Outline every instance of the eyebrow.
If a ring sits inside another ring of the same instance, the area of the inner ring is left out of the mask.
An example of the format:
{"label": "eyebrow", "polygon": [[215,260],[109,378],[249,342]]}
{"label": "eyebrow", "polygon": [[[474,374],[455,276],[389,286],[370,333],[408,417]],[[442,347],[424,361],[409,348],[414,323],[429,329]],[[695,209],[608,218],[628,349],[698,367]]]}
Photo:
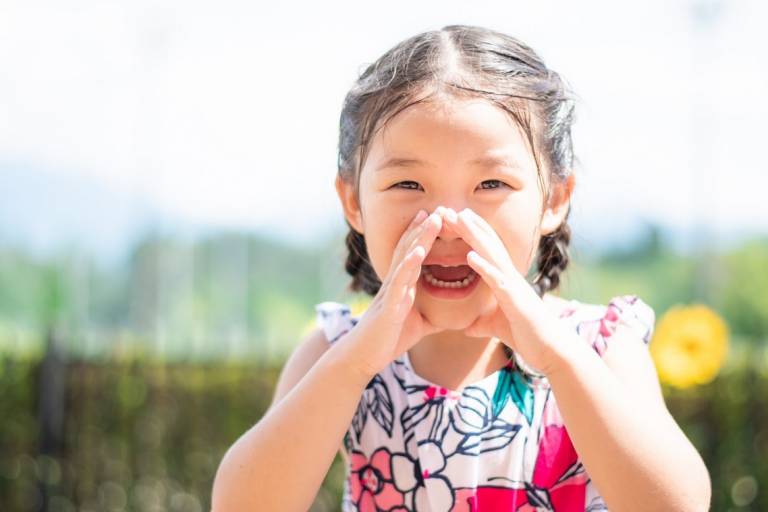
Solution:
{"label": "eyebrow", "polygon": [[[469,165],[479,166],[488,168],[493,167],[508,167],[514,169],[520,169],[521,167],[509,154],[497,155],[499,156],[490,155],[482,156],[465,162]],[[398,157],[391,157],[384,161],[383,163],[376,167],[375,171],[379,171],[388,168],[394,168],[431,167],[432,164],[418,159]]]}

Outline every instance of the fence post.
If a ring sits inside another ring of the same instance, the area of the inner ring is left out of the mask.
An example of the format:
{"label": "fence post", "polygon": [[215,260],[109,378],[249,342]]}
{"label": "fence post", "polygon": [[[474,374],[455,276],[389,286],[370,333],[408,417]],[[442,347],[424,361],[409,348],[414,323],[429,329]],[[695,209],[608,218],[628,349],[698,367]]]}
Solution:
{"label": "fence post", "polygon": [[[46,349],[40,368],[38,393],[40,437],[39,442],[39,454],[48,456],[55,459],[62,456],[65,409],[66,364],[58,332],[50,325],[46,337]],[[41,498],[39,511],[46,511],[49,507],[49,484],[47,480],[46,465],[37,465],[42,470],[38,482]]]}

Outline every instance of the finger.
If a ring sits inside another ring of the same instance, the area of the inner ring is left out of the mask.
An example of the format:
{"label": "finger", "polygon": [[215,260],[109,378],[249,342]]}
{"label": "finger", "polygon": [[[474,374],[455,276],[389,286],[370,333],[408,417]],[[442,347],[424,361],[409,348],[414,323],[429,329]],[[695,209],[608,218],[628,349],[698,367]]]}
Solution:
{"label": "finger", "polygon": [[[401,249],[403,253],[402,259],[397,255],[393,258],[390,271],[381,286],[382,294],[386,294],[397,269],[407,254],[411,251],[418,245],[424,246],[424,256],[430,251],[433,243],[440,231],[442,224],[442,220],[441,216],[434,212],[429,215],[410,233],[401,238],[401,243],[410,243],[405,249]],[[421,269],[421,263],[418,267],[419,273]]]}
{"label": "finger", "polygon": [[450,225],[456,224],[458,216],[462,212],[466,212],[462,215],[468,215],[469,220],[473,221],[476,225],[490,236],[497,236],[496,232],[484,219],[469,208],[466,208],[458,212],[450,208],[440,206],[436,209],[442,213],[443,217],[447,219]]}
{"label": "finger", "polygon": [[472,337],[494,337],[506,344],[511,348],[515,349],[508,320],[504,314],[498,314],[494,309],[491,313],[480,315],[471,325],[464,329],[465,334]]}
{"label": "finger", "polygon": [[489,286],[496,297],[500,307],[505,313],[512,314],[516,311],[515,302],[515,297],[519,296],[520,290],[518,280],[514,279],[515,275],[509,276],[504,273],[477,252],[473,250],[467,254],[468,264],[472,267]]}
{"label": "finger", "polygon": [[402,249],[404,250],[407,246],[407,241],[421,226],[425,222],[428,217],[429,213],[424,209],[420,209],[414,217],[409,225],[401,236],[401,241],[403,241]]}
{"label": "finger", "polygon": [[498,234],[485,219],[469,208],[466,208],[457,214],[457,218],[464,220],[468,226],[473,226],[478,229],[483,233],[487,235],[487,239],[492,245],[504,250],[506,252],[506,248]]}
{"label": "finger", "polygon": [[405,241],[408,237],[427,217],[427,213],[425,209],[420,209],[413,218],[402,234],[395,249],[394,254],[399,256],[404,250],[406,246]]}
{"label": "finger", "polygon": [[[434,240],[440,231],[442,220],[438,214],[432,213],[404,239],[404,246],[402,250],[402,258],[406,255],[418,245],[426,245],[426,252],[428,253]],[[401,260],[393,259],[392,266],[398,265]]]}
{"label": "finger", "polygon": [[466,335],[472,337],[483,338],[494,337],[499,338],[495,333],[496,331],[494,330],[490,321],[483,319],[479,318],[467,328],[463,329]]}
{"label": "finger", "polygon": [[411,248],[413,239],[420,233],[426,223],[430,221],[429,216],[425,210],[421,209],[417,214],[401,236],[397,244],[393,253],[393,258],[390,267],[390,273],[392,273],[394,269],[402,260]]}
{"label": "finger", "polygon": [[417,246],[422,246],[425,250],[425,254],[429,253],[433,244],[442,228],[442,218],[438,213],[433,212],[421,227],[420,231],[414,234],[414,238],[408,250],[410,251]]}
{"label": "finger", "polygon": [[416,226],[424,220],[427,216],[427,211],[423,209],[420,209],[414,217],[409,225],[409,229],[411,229]]}
{"label": "finger", "polygon": [[[472,248],[486,259],[501,268],[505,267],[504,258],[509,259],[509,256],[505,249],[500,249],[498,244],[482,229],[481,229],[467,213],[466,209],[455,215],[449,214],[446,218],[458,235],[462,237]],[[503,253],[497,255],[500,251]]]}
{"label": "finger", "polygon": [[471,324],[463,330],[466,335],[472,337],[484,337],[489,333],[484,329],[485,325],[485,318],[482,316],[480,316]]}
{"label": "finger", "polygon": [[[477,225],[492,237],[498,237],[498,235],[491,225],[481,216],[474,211],[470,208],[466,208],[462,211]],[[500,237],[499,240],[501,242]]]}
{"label": "finger", "polygon": [[420,271],[421,263],[427,253],[422,246],[417,246],[407,254],[397,267],[392,277],[388,291],[385,296],[385,304],[395,312],[398,319],[404,318],[405,313],[412,304],[413,295],[408,293],[416,281],[416,277]]}

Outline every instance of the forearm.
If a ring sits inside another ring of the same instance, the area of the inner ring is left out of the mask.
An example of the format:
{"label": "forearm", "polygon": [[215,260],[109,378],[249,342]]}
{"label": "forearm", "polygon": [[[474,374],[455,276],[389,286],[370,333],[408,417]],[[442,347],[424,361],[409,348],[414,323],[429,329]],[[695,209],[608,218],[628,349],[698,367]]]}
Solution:
{"label": "forearm", "polygon": [[629,391],[594,350],[578,338],[564,345],[557,366],[547,375],[568,433],[587,471],[612,512],[635,511],[706,511],[709,504],[710,486],[708,472],[699,454],[669,414],[651,406]]}
{"label": "forearm", "polygon": [[215,478],[212,499],[213,512],[270,510],[305,511],[309,509],[340,446],[363,391],[368,382],[364,375],[356,372],[346,364],[339,345],[334,345],[315,363],[311,369],[281,401],[273,406],[263,418],[240,437],[229,449],[222,460]]}

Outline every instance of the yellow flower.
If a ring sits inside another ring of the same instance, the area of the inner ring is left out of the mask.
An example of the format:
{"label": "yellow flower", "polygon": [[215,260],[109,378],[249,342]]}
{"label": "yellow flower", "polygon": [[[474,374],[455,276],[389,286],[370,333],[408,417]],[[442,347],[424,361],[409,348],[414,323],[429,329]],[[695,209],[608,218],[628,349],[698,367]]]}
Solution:
{"label": "yellow flower", "polygon": [[317,327],[316,317],[313,316],[311,319],[306,322],[300,332],[300,338],[304,338],[313,330]]}
{"label": "yellow flower", "polygon": [[667,384],[680,388],[686,388],[696,385],[705,384],[713,380],[722,366],[729,348],[729,331],[725,320],[713,310],[705,305],[696,304],[688,306],[675,306],[666,311],[658,322],[652,341],[649,347],[661,381]]}
{"label": "yellow flower", "polygon": [[359,297],[349,303],[351,311],[351,316],[358,316],[363,314],[370,304],[373,298],[365,296],[367,297]]}
{"label": "yellow flower", "polygon": [[[350,306],[351,314],[353,316],[358,316],[363,314],[370,304],[372,298],[367,296],[361,298],[359,297],[346,303]],[[300,336],[303,337],[310,333],[317,325],[315,315],[311,319],[306,322],[300,332]]]}

